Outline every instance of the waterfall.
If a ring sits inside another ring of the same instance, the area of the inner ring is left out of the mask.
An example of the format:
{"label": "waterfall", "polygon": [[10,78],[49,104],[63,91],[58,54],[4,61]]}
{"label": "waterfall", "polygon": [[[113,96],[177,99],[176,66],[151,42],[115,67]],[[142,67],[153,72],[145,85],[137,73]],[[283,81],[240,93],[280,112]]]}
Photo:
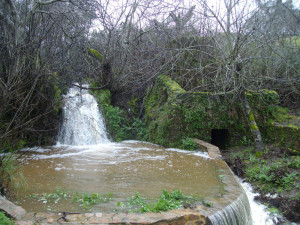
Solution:
{"label": "waterfall", "polygon": [[87,90],[81,89],[77,87],[72,87],[64,97],[63,116],[63,122],[61,128],[59,132],[57,144],[74,145],[93,145],[102,143],[109,142],[106,132],[104,120],[98,108],[97,102],[93,96],[89,94]]}
{"label": "waterfall", "polygon": [[209,215],[210,222],[211,220],[212,225],[252,225],[252,221],[251,210],[249,203],[248,198],[245,192],[243,191],[237,199],[233,202],[221,210],[214,214],[210,216]]}

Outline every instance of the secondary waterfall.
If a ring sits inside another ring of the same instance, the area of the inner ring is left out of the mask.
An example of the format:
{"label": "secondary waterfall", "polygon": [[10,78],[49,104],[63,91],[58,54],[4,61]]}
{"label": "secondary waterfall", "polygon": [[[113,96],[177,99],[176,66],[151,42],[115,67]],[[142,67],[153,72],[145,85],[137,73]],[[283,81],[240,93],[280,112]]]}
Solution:
{"label": "secondary waterfall", "polygon": [[88,93],[88,90],[81,89],[77,87],[72,87],[64,97],[63,116],[63,122],[59,133],[58,138],[57,144],[74,145],[93,145],[98,144],[105,143],[109,142],[106,132],[104,120],[98,109],[98,105],[95,99],[92,95]]}
{"label": "secondary waterfall", "polygon": [[251,209],[249,203],[248,198],[245,192],[243,192],[236,200],[229,205],[224,208],[213,215],[209,217],[213,225],[252,225],[253,223],[251,215]]}

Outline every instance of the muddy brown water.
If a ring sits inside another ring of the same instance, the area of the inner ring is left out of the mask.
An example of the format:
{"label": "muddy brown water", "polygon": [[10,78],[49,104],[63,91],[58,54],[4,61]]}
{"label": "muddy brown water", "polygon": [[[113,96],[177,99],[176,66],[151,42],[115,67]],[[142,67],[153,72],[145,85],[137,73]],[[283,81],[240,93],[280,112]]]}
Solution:
{"label": "muddy brown water", "polygon": [[[169,190],[180,190],[187,195],[193,195],[208,200],[222,195],[224,191],[224,185],[218,176],[218,167],[215,161],[208,158],[206,153],[196,152],[198,153],[172,149],[166,149],[154,144],[131,141],[132,142],[115,143],[111,143],[93,146],[57,146],[46,149],[37,148],[29,149],[23,152],[22,158],[25,162],[22,172],[25,177],[27,184],[25,188],[12,200],[30,212],[43,212],[47,211],[64,212],[81,212],[85,211],[98,212],[111,212],[117,208],[117,202],[124,201],[137,192],[148,198],[154,199],[160,195],[163,189]],[[56,192],[56,187],[71,193],[101,193],[103,194],[112,193],[112,200],[107,203],[96,204],[84,210],[79,203],[75,203],[70,199],[60,199],[57,203],[51,202],[46,202],[41,199],[42,194],[50,194]]]}

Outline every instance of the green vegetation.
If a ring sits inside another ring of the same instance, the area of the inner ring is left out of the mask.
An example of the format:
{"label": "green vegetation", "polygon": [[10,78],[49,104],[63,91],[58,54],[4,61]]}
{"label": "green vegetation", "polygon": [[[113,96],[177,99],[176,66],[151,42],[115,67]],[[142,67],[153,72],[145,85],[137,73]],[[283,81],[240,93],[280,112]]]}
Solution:
{"label": "green vegetation", "polygon": [[[247,124],[248,120],[253,123],[251,129],[255,130],[266,126],[265,121],[270,119],[274,120],[274,116],[277,111],[274,105],[278,103],[278,94],[273,91],[264,90],[260,93],[252,92],[247,92],[247,98],[253,110],[248,119],[245,116],[241,105],[228,102],[227,99],[235,96],[216,95],[210,92],[185,92],[175,81],[164,75],[157,77],[155,85],[152,90],[148,90],[145,103],[145,118],[148,129],[148,136],[150,140],[158,144],[170,147],[181,147],[186,144],[187,138],[196,138],[210,142],[212,129],[220,130],[221,129],[226,129],[230,135],[226,141],[227,146],[243,145],[243,136],[247,139],[247,144],[252,141],[253,137]],[[257,127],[253,122],[256,117]]]}
{"label": "green vegetation", "polygon": [[[157,200],[151,200],[144,197],[136,191],[135,195],[128,198],[128,201],[124,202],[118,202],[117,205],[121,210],[132,212],[139,212],[143,213],[150,212],[159,212],[182,208],[184,205],[188,206],[197,202],[202,204],[207,207],[211,207],[214,205],[210,202],[205,200],[201,201],[197,198],[192,196],[184,195],[181,190],[174,190],[170,192],[162,189],[162,193]],[[44,204],[48,204],[47,208],[50,212],[51,210],[50,206],[57,204],[61,201],[66,201],[74,203],[79,203],[83,210],[88,210],[94,205],[102,203],[107,203],[113,199],[113,194],[111,193],[106,194],[94,193],[72,193],[68,191],[63,190],[57,187],[55,193],[43,194],[34,194],[30,195],[30,198],[33,198],[44,203]]]}
{"label": "green vegetation", "polygon": [[0,212],[0,224],[3,225],[14,225],[15,224],[10,218],[6,216],[4,212]]}
{"label": "green vegetation", "polygon": [[55,193],[45,194],[45,193],[39,196],[40,195],[34,195],[34,194],[29,197],[34,198],[38,198],[38,201],[42,201],[44,204],[51,203],[57,204],[60,200],[65,199],[71,198],[71,195],[66,191],[59,188],[56,188],[56,192]]}
{"label": "green vegetation", "polygon": [[159,212],[182,208],[184,204],[190,204],[196,201],[197,199],[191,196],[184,195],[181,190],[176,190],[169,192],[163,189],[162,193],[157,201],[153,202],[140,195],[140,194],[136,192],[135,196],[130,197],[127,202],[120,202],[119,201],[118,206],[122,208],[129,209],[130,212],[139,212],[143,213],[150,212]]}
{"label": "green vegetation", "polygon": [[[135,117],[132,119],[130,119],[125,111],[118,107],[111,106],[111,92],[107,89],[102,89],[100,90],[95,90],[90,92],[94,95],[99,105],[101,110],[104,111],[104,115],[106,123],[107,130],[114,140],[118,142],[125,140],[133,139],[143,141],[147,141],[147,130],[145,122]],[[137,110],[135,108],[137,104],[136,103],[137,99],[133,99],[127,103],[132,110],[132,112],[135,116]],[[97,83],[93,83],[90,87],[97,87],[98,85]]]}
{"label": "green vegetation", "polygon": [[192,151],[197,149],[198,146],[192,138],[186,138],[181,140],[182,142],[182,148],[188,150]]}
{"label": "green vegetation", "polygon": [[266,158],[267,155],[271,154],[268,149],[264,152],[258,157],[252,153],[253,149],[252,147],[239,152],[231,154],[231,158],[233,162],[237,157],[242,159],[245,164],[245,171],[246,181],[250,182],[256,186],[263,193],[280,193],[292,190],[292,189],[300,191],[299,178],[300,160],[300,156],[288,156],[280,158],[276,158],[270,159]]}
{"label": "green vegetation", "polygon": [[82,194],[76,193],[75,197],[73,197],[73,202],[79,202],[83,209],[87,209],[91,206],[89,205],[94,205],[100,203],[104,203],[110,201],[112,198],[112,193],[110,193],[106,195],[102,195],[98,193],[86,194],[88,193]]}
{"label": "green vegetation", "polygon": [[[51,203],[52,204],[56,204],[60,201],[65,200],[70,201],[74,203],[79,203],[82,208],[85,209],[89,209],[91,205],[94,205],[100,203],[104,203],[110,201],[112,198],[112,193],[105,194],[95,193],[90,193],[92,194],[86,193],[80,193],[76,192],[75,194],[68,191],[63,190],[59,188],[56,188],[56,192],[52,193],[46,194],[45,193],[40,195],[38,194],[33,194],[29,196],[32,198],[37,198],[37,200],[42,202],[45,204]],[[50,210],[49,206],[48,209]]]}
{"label": "green vegetation", "polygon": [[[268,145],[262,155],[258,157],[253,152],[253,147],[250,147],[242,149],[232,149],[229,154],[229,156],[226,160],[235,173],[244,178],[254,186],[255,190],[261,194],[258,198],[268,205],[268,212],[279,214],[282,213],[284,216],[293,221],[297,221],[299,217],[300,189],[300,156],[293,156],[289,154],[289,150],[286,148],[279,147],[275,145]],[[275,197],[267,197],[269,193]]]}
{"label": "green vegetation", "polygon": [[[104,105],[110,105],[111,103],[111,92],[107,89],[101,89],[97,90],[91,90],[89,91],[96,99],[99,104]],[[100,86],[99,85],[97,82],[91,82],[93,83],[89,86],[92,88],[96,88]]]}
{"label": "green vegetation", "polygon": [[14,155],[10,154],[4,154],[0,156],[0,189],[7,188],[9,187],[10,189],[15,190],[20,189],[25,183],[25,179],[23,175],[20,171],[20,167],[21,165],[16,161],[16,157]]}
{"label": "green vegetation", "polygon": [[126,118],[124,111],[118,107],[114,107],[110,105],[105,105],[104,107],[106,123],[108,132],[113,138],[117,142],[125,140],[134,139],[138,140],[143,141],[147,140],[147,129],[145,123],[139,119],[135,118],[134,118],[133,122],[132,122]]}

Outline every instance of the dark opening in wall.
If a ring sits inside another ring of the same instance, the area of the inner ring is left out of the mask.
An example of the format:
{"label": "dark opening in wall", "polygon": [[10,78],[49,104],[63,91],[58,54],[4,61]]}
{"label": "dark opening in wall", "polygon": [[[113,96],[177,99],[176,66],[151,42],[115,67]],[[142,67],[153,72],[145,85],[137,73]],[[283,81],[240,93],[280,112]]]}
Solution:
{"label": "dark opening in wall", "polygon": [[212,144],[218,147],[223,150],[227,148],[229,145],[229,133],[228,129],[213,129],[211,132],[211,144]]}

